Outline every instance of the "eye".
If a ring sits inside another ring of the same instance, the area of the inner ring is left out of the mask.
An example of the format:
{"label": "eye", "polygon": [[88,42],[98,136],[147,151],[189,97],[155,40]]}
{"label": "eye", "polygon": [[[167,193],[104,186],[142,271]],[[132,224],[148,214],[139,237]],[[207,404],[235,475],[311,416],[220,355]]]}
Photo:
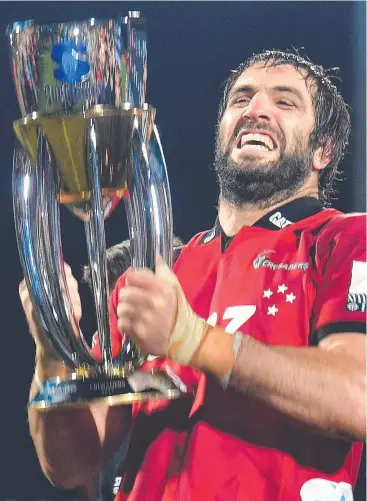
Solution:
{"label": "eye", "polygon": [[248,96],[241,96],[234,99],[234,104],[248,104],[250,102],[251,98]]}
{"label": "eye", "polygon": [[280,100],[276,103],[279,105],[285,107],[294,107],[294,104],[291,102],[283,100]]}

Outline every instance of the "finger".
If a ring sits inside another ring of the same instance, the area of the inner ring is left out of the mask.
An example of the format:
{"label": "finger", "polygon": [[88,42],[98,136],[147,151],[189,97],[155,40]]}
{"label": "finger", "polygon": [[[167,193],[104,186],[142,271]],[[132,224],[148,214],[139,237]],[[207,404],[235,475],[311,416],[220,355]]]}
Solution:
{"label": "finger", "polygon": [[28,324],[29,331],[33,338],[36,343],[44,342],[41,332],[42,331],[35,316],[33,305],[28,289],[25,279],[23,279],[19,285],[19,294],[21,302],[22,307],[25,314],[26,320]]}
{"label": "finger", "polygon": [[74,318],[78,325],[82,317],[82,311],[81,302],[76,300],[74,301],[72,301],[72,310]]}
{"label": "finger", "polygon": [[71,268],[69,264],[65,262],[63,262],[63,266],[66,274],[70,274],[71,276],[72,272]]}
{"label": "finger", "polygon": [[132,321],[127,317],[123,317],[119,319],[117,324],[118,328],[118,331],[122,334],[124,334],[132,338],[131,331],[132,333]]}
{"label": "finger", "polygon": [[22,303],[23,305],[26,301],[30,300],[29,292],[24,278],[20,283],[19,286],[19,295]]}
{"label": "finger", "polygon": [[165,262],[160,254],[157,251],[156,256],[156,269],[165,264]]}
{"label": "finger", "polygon": [[169,282],[169,283],[176,284],[178,281],[175,274],[173,272],[167,264],[162,258],[160,255],[157,255],[156,264],[156,274],[157,278],[162,279]]}
{"label": "finger", "polygon": [[64,269],[66,282],[70,288],[71,284],[72,286],[76,286],[78,289],[78,283],[75,277],[74,277],[71,269],[70,266],[65,263],[64,264]]}
{"label": "finger", "polygon": [[149,327],[149,315],[145,315],[141,317],[132,311],[126,310],[124,314],[119,318],[118,323],[118,327],[120,332],[126,335],[133,341],[141,348],[143,348],[148,338],[151,331]]}
{"label": "finger", "polygon": [[151,308],[154,306],[152,294],[138,287],[128,285],[120,290],[119,297],[119,303],[124,304],[130,305],[138,309],[144,310],[145,309]]}
{"label": "finger", "polygon": [[19,295],[22,307],[26,316],[28,323],[32,323],[34,320],[34,312],[33,305],[25,280],[24,280],[20,283],[19,288]]}
{"label": "finger", "polygon": [[136,270],[131,270],[126,279],[126,284],[148,290],[154,290],[157,285],[157,278],[154,273],[150,270],[146,269],[140,269]]}
{"label": "finger", "polygon": [[25,290],[26,288],[27,290],[26,282],[24,278],[20,283],[19,286],[19,290],[20,292]]}
{"label": "finger", "polygon": [[136,323],[139,315],[137,309],[133,306],[129,304],[124,302],[119,304],[117,308],[117,322],[119,331],[125,334],[129,335],[134,332],[134,326]]}
{"label": "finger", "polygon": [[[63,264],[64,268],[66,281],[66,285],[71,304],[75,319],[78,323],[80,321],[82,314],[81,302],[79,292],[79,286],[78,282],[74,276],[73,276],[71,267],[65,262]],[[65,293],[64,283],[62,280],[61,285],[62,292]]]}

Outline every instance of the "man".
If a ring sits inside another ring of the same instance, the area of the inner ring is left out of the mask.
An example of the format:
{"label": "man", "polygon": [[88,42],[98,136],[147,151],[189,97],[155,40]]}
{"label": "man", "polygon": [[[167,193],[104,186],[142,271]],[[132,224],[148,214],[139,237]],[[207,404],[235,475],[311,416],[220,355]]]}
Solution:
{"label": "man", "polygon": [[[146,401],[131,408],[109,408],[99,405],[71,412],[29,413],[30,428],[43,471],[52,481],[65,487],[87,486],[108,458],[119,438],[131,430],[130,449],[121,473],[122,481],[115,501],[228,501],[305,501],[322,497],[321,489],[338,492],[347,499],[356,480],[365,432],[365,317],[366,295],[365,256],[365,216],[344,214],[322,206],[330,192],[349,135],[350,123],[347,107],[324,70],[295,54],[268,50],[247,60],[233,73],[227,83],[219,113],[215,164],[220,187],[218,220],[212,230],[195,236],[185,247],[175,265],[173,274],[159,261],[155,275],[147,270],[135,270],[120,278],[111,297],[111,326],[115,350],[121,343],[124,331],[145,351],[159,357],[146,365],[171,368],[187,385],[197,384],[195,396],[171,401]],[[68,374],[42,341],[23,292],[23,302],[33,334],[38,339],[36,369],[41,379]],[[77,288],[68,270],[72,298],[78,307]],[[34,381],[31,396],[38,390]]]}

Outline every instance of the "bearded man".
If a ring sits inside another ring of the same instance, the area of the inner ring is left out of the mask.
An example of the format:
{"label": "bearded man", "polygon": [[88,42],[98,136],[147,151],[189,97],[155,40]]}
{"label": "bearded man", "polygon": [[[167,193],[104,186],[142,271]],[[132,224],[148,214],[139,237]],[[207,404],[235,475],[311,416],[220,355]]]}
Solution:
{"label": "bearded man", "polygon": [[[187,386],[196,388],[195,395],[173,401],[150,401],[116,409],[94,404],[88,408],[42,414],[29,409],[30,428],[43,471],[52,481],[65,487],[87,487],[127,431],[131,432],[129,451],[123,466],[116,501],[284,501],[322,499],[328,492],[351,500],[366,432],[365,323],[366,297],[365,214],[345,214],[326,207],[350,133],[350,120],[347,105],[324,69],[292,52],[268,51],[250,57],[230,75],[219,110],[215,162],[220,189],[218,217],[213,229],[195,236],[182,250],[172,272],[160,261],[155,274],[148,270],[133,270],[120,278],[111,297],[111,330],[116,350],[127,333],[144,352],[158,357],[146,363],[146,369],[169,367]],[[36,367],[39,378],[66,377],[65,369],[47,347],[38,342]],[[35,338],[38,332],[23,288],[23,303]],[[37,382],[32,383],[31,398],[37,391]],[[74,282],[68,273],[71,290]],[[74,287],[74,301],[79,301]]]}

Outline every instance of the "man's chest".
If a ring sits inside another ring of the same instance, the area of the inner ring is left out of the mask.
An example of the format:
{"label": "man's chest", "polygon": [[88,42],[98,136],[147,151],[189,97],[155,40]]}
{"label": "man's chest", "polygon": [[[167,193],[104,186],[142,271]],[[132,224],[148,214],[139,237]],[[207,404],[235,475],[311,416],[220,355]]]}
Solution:
{"label": "man's chest", "polygon": [[310,254],[310,242],[304,238],[298,238],[290,232],[286,238],[273,237],[269,239],[269,236],[246,239],[242,238],[239,242],[233,241],[225,251],[210,262],[200,267],[200,259],[196,260],[191,273],[181,273],[179,277],[188,300],[195,311],[213,325],[221,325],[229,332],[241,331],[269,344],[281,344],[304,345],[308,343],[310,319],[317,286],[318,275],[312,265]]}

